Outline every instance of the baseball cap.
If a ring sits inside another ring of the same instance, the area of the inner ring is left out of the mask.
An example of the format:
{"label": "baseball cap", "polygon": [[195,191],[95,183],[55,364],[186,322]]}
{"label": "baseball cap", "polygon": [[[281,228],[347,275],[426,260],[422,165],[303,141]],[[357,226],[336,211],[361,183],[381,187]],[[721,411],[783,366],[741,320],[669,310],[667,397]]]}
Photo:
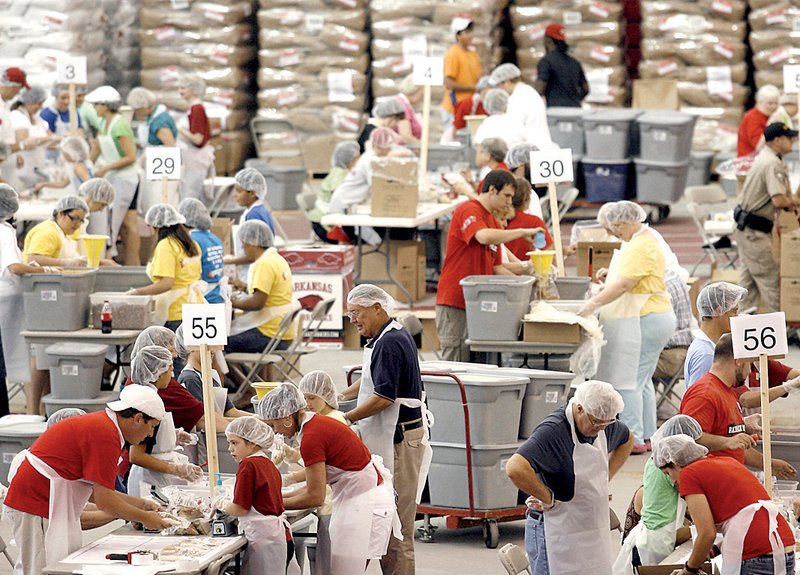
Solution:
{"label": "baseball cap", "polygon": [[562,24],[554,23],[548,25],[545,30],[545,36],[556,40],[565,41],[566,39],[564,28]]}
{"label": "baseball cap", "polygon": [[11,85],[20,85],[27,89],[31,89],[27,81],[26,73],[21,69],[17,67],[10,67],[5,69],[0,80],[0,85],[8,86]]}
{"label": "baseball cap", "polygon": [[473,21],[467,18],[461,17],[457,17],[452,20],[451,25],[451,32],[456,35],[468,29],[473,25]]}
{"label": "baseball cap", "polygon": [[90,103],[112,103],[121,102],[121,95],[116,89],[108,85],[104,85],[95,89],[86,95],[85,99]]}
{"label": "baseball cap", "polygon": [[771,141],[779,137],[785,136],[791,138],[797,137],[799,132],[797,130],[793,130],[781,122],[774,122],[767,126],[764,131],[764,137],[767,142]]}
{"label": "baseball cap", "polygon": [[163,402],[157,393],[155,389],[142,385],[133,384],[125,387],[120,394],[119,399],[115,401],[107,403],[108,408],[115,412],[119,412],[131,408],[138,410],[150,417],[160,420],[164,418],[166,412]]}

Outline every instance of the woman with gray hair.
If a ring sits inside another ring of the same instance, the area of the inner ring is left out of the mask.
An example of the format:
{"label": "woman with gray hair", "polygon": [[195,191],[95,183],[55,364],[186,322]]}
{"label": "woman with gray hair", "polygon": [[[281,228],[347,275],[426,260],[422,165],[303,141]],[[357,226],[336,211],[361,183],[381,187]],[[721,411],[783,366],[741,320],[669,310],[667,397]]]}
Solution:
{"label": "woman with gray hair", "polygon": [[495,88],[488,91],[483,100],[483,105],[490,117],[485,118],[475,133],[474,142],[480,143],[489,138],[500,138],[504,140],[509,148],[526,141],[524,127],[507,114],[508,100],[508,95],[504,90]]}
{"label": "woman with gray hair", "polygon": [[45,167],[46,159],[45,147],[53,143],[56,139],[50,133],[46,122],[39,117],[39,113],[48,94],[43,88],[36,86],[30,88],[22,90],[11,109],[11,121],[20,150],[16,155],[16,172],[17,184],[19,188],[33,188],[42,178],[36,172]]}
{"label": "woman with gray hair", "polygon": [[336,240],[328,238],[328,230],[321,223],[321,219],[328,211],[331,198],[336,189],[340,186],[361,156],[358,143],[354,141],[345,141],[337,144],[331,159],[331,169],[326,177],[322,182],[313,209],[309,211],[308,216],[314,232],[319,238],[327,243],[336,244]]}
{"label": "woman with gray hair", "polygon": [[204,182],[214,164],[214,149],[209,143],[211,135],[210,125],[202,99],[206,91],[206,84],[199,76],[189,75],[182,78],[179,85],[179,93],[189,106],[187,114],[180,119],[177,126],[179,136],[178,143],[182,153],[182,175],[180,193],[181,199],[196,198],[204,202],[207,198]]}
{"label": "woman with gray hair", "polygon": [[738,128],[737,151],[737,158],[757,153],[764,145],[763,133],[768,124],[770,116],[777,111],[781,94],[779,89],[770,83],[759,88],[755,97],[755,106],[744,114]]}

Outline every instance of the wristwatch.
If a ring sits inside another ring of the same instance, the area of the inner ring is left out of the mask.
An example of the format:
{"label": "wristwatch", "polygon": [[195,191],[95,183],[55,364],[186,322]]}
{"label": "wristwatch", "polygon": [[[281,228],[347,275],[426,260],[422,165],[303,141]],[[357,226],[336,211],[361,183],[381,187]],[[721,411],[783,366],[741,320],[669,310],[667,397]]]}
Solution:
{"label": "wristwatch", "polygon": [[700,567],[690,567],[687,561],[684,565],[684,570],[689,573],[695,574],[700,573]]}

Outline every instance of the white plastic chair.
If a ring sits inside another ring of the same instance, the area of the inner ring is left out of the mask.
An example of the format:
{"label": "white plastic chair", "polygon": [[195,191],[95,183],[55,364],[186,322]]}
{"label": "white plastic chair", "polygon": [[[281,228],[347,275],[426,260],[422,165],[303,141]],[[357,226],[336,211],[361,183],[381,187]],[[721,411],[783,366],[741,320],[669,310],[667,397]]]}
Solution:
{"label": "white plastic chair", "polygon": [[510,575],[518,575],[524,573],[531,574],[530,563],[525,551],[516,545],[509,543],[497,551],[501,562],[506,571]]}
{"label": "white plastic chair", "polygon": [[687,200],[687,209],[694,222],[703,241],[703,254],[693,266],[690,275],[694,275],[696,270],[703,261],[710,259],[713,264],[734,267],[738,256],[738,251],[734,242],[729,247],[716,247],[716,242],[725,237],[729,237],[736,231],[736,225],[732,215],[732,207],[728,202],[728,198],[723,188],[716,184],[700,186],[690,186],[685,189],[685,196]]}

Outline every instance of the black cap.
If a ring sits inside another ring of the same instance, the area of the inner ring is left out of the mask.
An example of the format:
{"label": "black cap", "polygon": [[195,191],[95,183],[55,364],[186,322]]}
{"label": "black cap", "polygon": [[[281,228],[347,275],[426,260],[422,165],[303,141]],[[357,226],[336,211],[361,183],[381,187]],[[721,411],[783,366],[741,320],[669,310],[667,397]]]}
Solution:
{"label": "black cap", "polygon": [[774,122],[766,127],[764,131],[764,136],[766,143],[780,137],[785,136],[791,138],[797,137],[799,132],[797,130],[793,130],[781,122]]}

